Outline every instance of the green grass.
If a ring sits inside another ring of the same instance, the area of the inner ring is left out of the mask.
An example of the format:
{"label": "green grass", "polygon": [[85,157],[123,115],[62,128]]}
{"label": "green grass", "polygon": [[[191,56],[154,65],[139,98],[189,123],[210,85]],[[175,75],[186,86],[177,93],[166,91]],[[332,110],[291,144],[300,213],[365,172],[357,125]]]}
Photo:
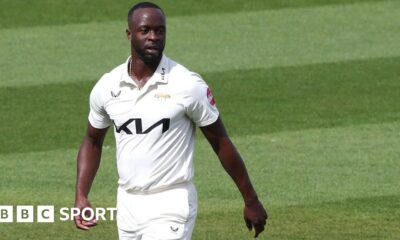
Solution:
{"label": "green grass", "polygon": [[[396,1],[386,1],[381,3],[376,3],[318,7],[309,8],[217,14],[209,15],[172,17],[168,19],[168,35],[166,51],[168,55],[201,74],[244,69],[248,70],[336,62],[377,58],[398,57],[400,53],[397,40],[400,36],[396,19],[400,14],[400,3]],[[125,61],[129,52],[129,45],[125,36],[125,22],[123,20],[110,22],[77,24],[68,24],[60,26],[42,26],[26,28],[0,29],[0,45],[2,52],[0,59],[0,71],[2,75],[0,86],[20,86],[90,81],[95,81],[105,72],[113,68],[116,64]]]}
{"label": "green grass", "polygon": [[[400,86],[399,75],[400,58],[387,58],[314,65],[265,69],[220,72],[204,74],[213,90],[229,132],[233,135],[245,135],[274,132],[286,130],[294,130],[368,123],[391,122],[400,119],[399,90]],[[0,126],[2,134],[0,138],[1,153],[64,148],[77,148],[86,128],[88,105],[88,94],[94,83],[89,81],[66,84],[55,84],[25,87],[10,87],[0,88],[0,101],[8,104],[0,106],[1,111],[8,114],[0,115],[1,122],[13,123]],[[60,129],[68,129],[68,131],[60,131]]]}
{"label": "green grass", "polygon": [[[400,213],[398,210],[399,206],[399,196],[387,196],[383,197],[376,197],[361,199],[352,199],[336,202],[332,202],[310,205],[299,205],[269,209],[271,214],[270,223],[267,228],[268,234],[263,239],[344,239],[397,239],[400,233],[398,229],[399,221],[398,216]],[[199,215],[198,225],[205,226],[201,229],[197,228],[196,232],[203,237],[198,239],[251,239],[252,234],[243,229],[236,227],[243,224],[240,218],[234,219],[230,221],[225,221],[238,212],[241,208],[234,208],[222,213],[222,211],[217,209],[208,210],[206,215]],[[224,229],[232,229],[231,233],[227,235]],[[208,219],[217,219],[211,223]],[[222,204],[217,207],[225,209]]]}
{"label": "green grass", "polygon": [[[268,205],[271,219],[266,236],[273,239],[320,239],[324,236],[328,239],[394,239],[399,232],[397,226],[400,222],[398,180],[400,150],[398,148],[400,123],[390,123],[283,132],[239,137],[233,138],[246,160],[249,170],[260,196]],[[6,154],[0,156],[0,167],[6,174],[0,176],[0,181],[6,183],[0,187],[3,194],[0,204],[10,203],[23,205],[54,204],[58,207],[65,206],[72,206],[75,169],[74,161],[76,149],[30,153]],[[205,140],[200,140],[198,144],[195,162],[197,174],[195,180],[198,188],[200,205],[199,217],[194,239],[210,239],[213,235],[218,239],[247,239],[248,235],[242,222],[241,214],[242,202],[230,179],[222,170]],[[116,175],[114,160],[114,147],[105,149],[101,168],[94,185],[91,195],[93,206],[111,207],[115,205]],[[73,230],[73,225],[68,222],[59,222],[47,229],[48,238],[67,239],[85,237],[95,240],[98,235],[114,236],[113,222],[103,222],[95,230],[88,233],[80,233]],[[15,233],[14,228],[26,229],[30,232],[40,231],[42,224],[20,225],[3,224],[5,237],[14,236],[18,239],[26,235],[26,230]],[[57,236],[60,231],[65,232],[66,236]]]}
{"label": "green grass", "polygon": [[[131,1],[125,0],[121,1],[101,0],[94,1],[86,0],[82,1],[78,0],[61,1],[41,0],[30,1],[28,0],[20,0],[16,1],[10,0],[0,0],[0,17],[2,20],[0,23],[0,28],[8,28],[43,25],[61,25],[70,23],[117,21],[125,20],[129,8],[139,1]],[[160,5],[168,16],[173,16],[211,14],[228,12],[249,11],[271,9],[306,7],[323,5],[346,4],[350,4],[360,2],[369,2],[374,0],[333,0],[328,1],[320,0],[270,0],[266,1],[262,0],[252,0],[251,2],[239,0],[221,0],[217,1],[207,0],[203,1],[187,0],[176,1],[172,4],[167,0],[156,0],[154,2]]]}
{"label": "green grass", "polygon": [[[260,239],[397,239],[400,235],[399,147],[400,139],[400,36],[396,20],[400,14],[398,1],[335,0],[263,1],[222,0],[218,1],[173,1],[159,1],[168,14],[168,37],[167,54],[202,75],[212,88],[226,126],[245,161],[256,189],[269,211],[270,221]],[[124,36],[125,14],[132,2],[86,1],[0,1],[0,122],[0,205],[55,205],[56,209],[74,206],[75,158],[87,124],[88,95],[95,82],[103,73],[125,60],[130,50]],[[232,181],[223,170],[207,142],[199,135],[195,157],[196,175],[195,180],[199,194],[199,212],[193,240],[251,239],[242,219],[242,200]],[[89,232],[78,231],[72,222],[61,222],[57,220],[55,224],[0,224],[0,239],[117,239],[115,222],[104,222]],[[110,130],[105,144],[102,163],[90,196],[94,207],[115,207],[117,181],[114,140]]]}

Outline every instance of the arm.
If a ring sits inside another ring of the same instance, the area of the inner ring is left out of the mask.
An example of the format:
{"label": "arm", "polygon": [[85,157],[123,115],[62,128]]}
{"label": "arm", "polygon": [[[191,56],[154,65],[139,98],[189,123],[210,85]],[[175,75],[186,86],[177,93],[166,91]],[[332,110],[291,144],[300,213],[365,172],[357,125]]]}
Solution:
{"label": "arm", "polygon": [[255,231],[255,237],[257,237],[264,229],[267,217],[267,213],[260,201],[253,187],[242,159],[229,137],[220,118],[218,118],[217,121],[210,125],[200,128],[210,144],[217,155],[223,167],[233,180],[238,188],[244,200],[245,205],[244,210],[244,218],[249,231],[254,227]]}
{"label": "arm", "polygon": [[[77,159],[77,175],[76,186],[75,207],[81,209],[88,207],[91,207],[88,199],[88,195],[93,181],[100,163],[103,142],[108,128],[102,129],[93,128],[89,122],[86,135],[84,138],[79,151]],[[96,225],[96,220],[85,221],[81,216],[76,216],[75,221],[76,227],[80,229],[87,230],[92,226]]]}

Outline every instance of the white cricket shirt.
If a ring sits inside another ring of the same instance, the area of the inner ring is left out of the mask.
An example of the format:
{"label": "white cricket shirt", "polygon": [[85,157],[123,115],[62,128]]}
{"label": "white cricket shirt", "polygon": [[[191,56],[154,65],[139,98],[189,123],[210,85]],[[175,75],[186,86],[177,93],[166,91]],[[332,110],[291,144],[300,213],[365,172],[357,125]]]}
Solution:
{"label": "white cricket shirt", "polygon": [[102,76],[92,90],[90,97],[90,104],[89,123],[96,128],[101,129],[114,125],[114,131],[116,142],[116,158],[119,177],[119,184],[124,190],[135,192],[150,192],[162,190],[178,184],[190,182],[194,174],[193,161],[195,126],[206,126],[213,123],[217,120],[219,113],[215,105],[214,99],[209,88],[199,75],[190,71],[181,65],[163,56],[158,68],[142,89],[138,88],[128,74],[128,66],[129,60]]}

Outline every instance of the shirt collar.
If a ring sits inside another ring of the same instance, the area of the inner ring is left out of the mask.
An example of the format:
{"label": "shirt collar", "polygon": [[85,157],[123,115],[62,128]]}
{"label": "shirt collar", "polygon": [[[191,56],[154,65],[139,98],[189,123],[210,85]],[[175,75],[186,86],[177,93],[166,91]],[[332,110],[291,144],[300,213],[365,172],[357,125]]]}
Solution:
{"label": "shirt collar", "polygon": [[[168,83],[168,78],[169,68],[168,59],[164,54],[156,70],[151,77],[147,82],[145,85],[151,85],[157,82],[164,83]],[[136,85],[129,75],[128,70],[129,63],[131,58],[131,56],[129,56],[123,66],[123,73],[121,78],[121,82],[125,82],[132,85],[136,86]]]}

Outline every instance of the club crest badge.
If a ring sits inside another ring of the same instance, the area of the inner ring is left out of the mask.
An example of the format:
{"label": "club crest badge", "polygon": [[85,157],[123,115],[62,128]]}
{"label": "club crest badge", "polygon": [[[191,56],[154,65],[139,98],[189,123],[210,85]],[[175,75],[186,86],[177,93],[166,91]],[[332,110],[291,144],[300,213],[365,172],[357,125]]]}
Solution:
{"label": "club crest badge", "polygon": [[171,98],[171,95],[167,93],[161,92],[159,92],[157,93],[153,96],[159,100],[164,100],[164,101]]}

